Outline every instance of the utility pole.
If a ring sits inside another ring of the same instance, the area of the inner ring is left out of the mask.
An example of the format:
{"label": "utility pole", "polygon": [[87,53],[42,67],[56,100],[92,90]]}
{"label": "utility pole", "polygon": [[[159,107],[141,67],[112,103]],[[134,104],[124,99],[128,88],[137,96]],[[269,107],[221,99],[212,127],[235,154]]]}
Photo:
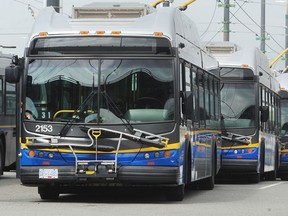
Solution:
{"label": "utility pole", "polygon": [[266,52],[265,47],[265,39],[266,41],[265,32],[265,0],[261,0],[261,29],[260,44],[260,50],[264,53]]}
{"label": "utility pole", "polygon": [[230,0],[225,0],[224,5],[224,22],[223,37],[223,41],[229,41],[230,25],[230,20],[229,16],[230,10]]}

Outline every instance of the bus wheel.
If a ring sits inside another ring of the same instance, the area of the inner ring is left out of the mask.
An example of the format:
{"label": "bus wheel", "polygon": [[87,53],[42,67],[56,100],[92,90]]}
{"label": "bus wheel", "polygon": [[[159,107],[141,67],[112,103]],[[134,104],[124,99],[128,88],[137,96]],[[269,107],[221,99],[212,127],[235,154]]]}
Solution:
{"label": "bus wheel", "polygon": [[4,150],[4,146],[2,141],[0,138],[0,175],[3,175],[4,167],[5,157]]}
{"label": "bus wheel", "polygon": [[170,201],[182,201],[184,198],[185,188],[185,184],[181,184],[183,185],[174,186],[176,187],[171,187],[167,188],[168,190],[166,194],[166,199]]}
{"label": "bus wheel", "polygon": [[277,171],[276,170],[266,173],[265,174],[265,180],[270,181],[275,181],[277,176]]}
{"label": "bus wheel", "polygon": [[251,174],[250,178],[250,182],[253,183],[259,183],[261,179],[261,174],[259,173],[255,173],[257,174]]}
{"label": "bus wheel", "polygon": [[59,197],[59,192],[52,187],[38,187],[38,192],[42,200],[57,200]]}
{"label": "bus wheel", "polygon": [[288,181],[288,176],[281,176],[281,180],[286,181]]}

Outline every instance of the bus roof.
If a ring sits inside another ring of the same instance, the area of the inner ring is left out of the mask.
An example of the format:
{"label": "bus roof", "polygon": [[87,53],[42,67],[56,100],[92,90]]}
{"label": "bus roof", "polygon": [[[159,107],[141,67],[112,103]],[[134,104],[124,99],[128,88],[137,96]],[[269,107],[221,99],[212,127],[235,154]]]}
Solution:
{"label": "bus roof", "polygon": [[[275,79],[276,73],[269,66],[269,62],[267,56],[256,47],[247,46],[243,48],[241,48],[235,44],[235,50],[231,52],[224,53],[220,51],[214,50],[213,55],[218,61],[220,67],[244,68],[250,68],[253,72],[255,76],[259,76],[260,83],[262,83],[267,87],[272,89],[277,92],[279,89],[279,82]],[[230,49],[233,44],[229,42],[227,43],[224,42],[226,48],[230,46]],[[209,49],[209,46],[205,48],[212,53]]]}
{"label": "bus roof", "polygon": [[185,45],[179,49],[179,56],[198,66],[207,70],[213,69],[218,67],[217,61],[208,54],[202,47],[196,26],[186,15],[177,8],[173,7],[160,7],[146,15],[135,18],[127,19],[123,18],[107,19],[100,18],[82,19],[72,19],[54,12],[56,11],[51,7],[47,7],[40,12],[36,20],[30,37],[30,42],[34,37],[38,37],[40,32],[48,33],[49,36],[75,36],[80,35],[80,31],[85,32],[89,35],[96,35],[98,30],[104,36],[111,36],[112,32],[119,32],[123,36],[155,36],[155,33],[163,33],[163,36],[168,38],[171,42],[172,47],[179,47],[180,43]]}
{"label": "bus roof", "polygon": [[176,32],[187,39],[191,42],[200,47],[200,40],[194,23],[182,12],[178,8],[168,7],[159,7],[155,12],[141,17],[128,19],[117,18],[113,19],[99,19],[95,18],[89,19],[72,19],[54,12],[56,11],[51,7],[47,7],[40,12],[36,20],[31,34],[31,38],[39,35],[40,32],[46,32],[50,35],[69,35],[73,34],[78,35],[80,31],[89,31],[90,34],[95,34],[96,31],[105,31],[108,35],[113,31],[121,31],[121,34],[126,35],[134,35],[153,36],[154,32],[161,32],[166,36],[176,45],[175,42]]}

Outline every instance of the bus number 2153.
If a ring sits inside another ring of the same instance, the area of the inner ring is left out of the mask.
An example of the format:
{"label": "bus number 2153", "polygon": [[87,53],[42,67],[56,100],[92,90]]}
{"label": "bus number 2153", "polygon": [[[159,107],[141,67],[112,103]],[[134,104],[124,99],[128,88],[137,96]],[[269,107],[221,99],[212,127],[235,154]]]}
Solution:
{"label": "bus number 2153", "polygon": [[53,132],[53,126],[51,125],[36,125],[35,128],[35,132],[43,133],[52,132]]}

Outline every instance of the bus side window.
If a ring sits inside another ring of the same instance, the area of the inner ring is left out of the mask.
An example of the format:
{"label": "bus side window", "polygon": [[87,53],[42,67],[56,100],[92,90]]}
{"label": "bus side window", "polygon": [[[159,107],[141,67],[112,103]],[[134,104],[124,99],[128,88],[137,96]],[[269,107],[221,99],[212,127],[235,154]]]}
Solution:
{"label": "bus side window", "polygon": [[15,84],[10,83],[6,82],[6,92],[5,105],[6,103],[5,109],[5,113],[8,115],[12,115],[16,114],[16,88]]}
{"label": "bus side window", "polygon": [[3,81],[1,77],[0,79],[0,114],[4,113],[3,112]]}

